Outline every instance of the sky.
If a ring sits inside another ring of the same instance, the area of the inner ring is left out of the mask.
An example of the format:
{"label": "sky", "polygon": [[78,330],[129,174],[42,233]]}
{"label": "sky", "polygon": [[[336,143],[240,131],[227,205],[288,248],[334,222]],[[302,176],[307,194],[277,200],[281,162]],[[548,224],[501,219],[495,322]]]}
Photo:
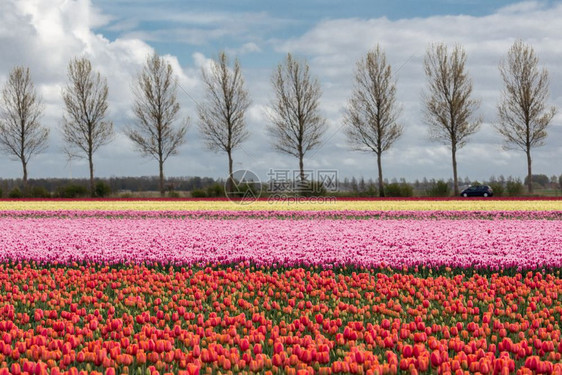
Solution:
{"label": "sky", "polygon": [[[551,79],[549,104],[562,108],[562,2],[547,1],[431,0],[374,1],[366,0],[248,1],[208,0],[1,0],[0,8],[0,84],[4,85],[11,69],[18,64],[29,67],[38,92],[44,103],[43,124],[50,129],[49,148],[29,163],[29,178],[89,176],[87,162],[79,159],[67,160],[63,150],[61,126],[64,107],[61,96],[69,60],[77,56],[89,57],[94,68],[107,78],[109,87],[109,118],[117,131],[114,140],[94,154],[95,175],[99,177],[158,175],[157,161],[141,157],[123,131],[134,124],[132,83],[149,55],[156,51],[171,64],[177,76],[181,118],[190,122],[186,143],[165,164],[165,175],[226,178],[228,164],[226,154],[209,151],[200,135],[196,107],[204,95],[200,72],[222,50],[239,59],[252,102],[245,116],[250,136],[234,154],[234,169],[249,169],[265,181],[270,170],[291,170],[299,168],[297,158],[274,151],[266,129],[269,123],[266,111],[274,96],[270,82],[273,69],[289,52],[309,63],[311,74],[320,81],[322,89],[320,109],[327,122],[327,129],[320,146],[305,157],[305,169],[336,170],[340,178],[354,176],[376,179],[376,159],[373,154],[353,151],[346,140],[342,119],[345,106],[353,87],[355,62],[378,44],[384,49],[397,81],[397,98],[403,110],[399,119],[404,128],[403,136],[383,156],[383,175],[389,179],[449,179],[452,175],[450,150],[447,146],[431,141],[423,117],[422,93],[426,84],[423,68],[424,56],[430,43],[461,44],[467,52],[467,69],[473,81],[473,96],[481,101],[477,116],[483,119],[482,127],[457,154],[458,170],[460,178],[485,180],[492,176],[523,177],[526,173],[526,157],[522,151],[504,149],[501,138],[494,129],[502,86],[498,65],[516,39],[521,39],[532,46]],[[562,115],[559,111],[553,119],[545,145],[532,151],[533,171],[550,176],[562,174]],[[21,164],[5,154],[0,154],[0,178],[21,177]]]}

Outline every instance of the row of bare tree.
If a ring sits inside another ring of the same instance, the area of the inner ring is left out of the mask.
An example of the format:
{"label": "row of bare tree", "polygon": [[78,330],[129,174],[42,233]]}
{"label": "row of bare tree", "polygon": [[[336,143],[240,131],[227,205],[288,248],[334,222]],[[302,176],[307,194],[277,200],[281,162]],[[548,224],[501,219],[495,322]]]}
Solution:
{"label": "row of bare tree", "polygon": [[[144,67],[137,77],[134,86],[135,101],[133,107],[137,120],[134,126],[127,129],[126,133],[143,155],[154,157],[159,164],[161,194],[164,195],[164,181],[163,166],[168,157],[176,153],[180,145],[184,143],[187,124],[178,127],[174,125],[180,108],[176,97],[177,81],[170,64],[166,63],[164,59],[155,54],[148,57]],[[83,158],[88,160],[90,177],[90,190],[94,195],[94,170],[93,155],[100,147],[109,143],[115,135],[113,123],[106,119],[108,107],[108,89],[107,80],[92,69],[91,62],[86,58],[74,58],[68,65],[68,82],[61,92],[65,107],[61,129],[65,144],[64,149],[69,158]],[[39,120],[43,110],[42,102],[35,89],[28,68],[14,67],[2,92],[2,100],[0,130],[0,146],[5,152],[21,161],[23,168],[23,184],[25,189],[27,184],[27,166],[31,157],[46,149],[49,130],[40,124]]]}
{"label": "row of bare tree", "polygon": [[[538,60],[532,47],[518,40],[511,47],[498,67],[505,85],[497,108],[499,116],[494,126],[504,140],[506,149],[521,149],[527,155],[528,177],[528,192],[532,193],[532,170],[531,149],[542,145],[547,135],[546,130],[556,112],[555,107],[547,108],[549,79],[547,69],[539,69]],[[482,120],[475,116],[480,101],[472,97],[472,82],[465,67],[467,57],[463,48],[458,44],[449,52],[445,44],[434,44],[428,49],[424,62],[427,86],[423,94],[425,121],[428,125],[430,137],[450,147],[453,171],[454,194],[459,195],[456,152],[466,144],[469,137],[479,130]],[[355,78],[355,87],[345,114],[348,139],[356,149],[374,152],[377,157],[380,196],[384,196],[381,157],[402,134],[403,128],[398,121],[400,108],[396,101],[396,84],[383,51],[378,46],[358,62]]]}
{"label": "row of bare tree", "polygon": [[[466,52],[457,44],[450,53],[445,44],[434,44],[428,48],[424,63],[427,87],[423,94],[425,115],[432,139],[450,146],[453,169],[454,193],[458,194],[456,153],[480,127],[482,120],[475,117],[480,102],[472,97],[472,82],[466,70]],[[383,50],[378,46],[357,63],[354,89],[345,109],[344,122],[349,143],[356,150],[373,152],[377,157],[379,192],[384,197],[382,156],[403,133],[403,126],[399,121],[401,108],[396,98],[396,82]],[[504,138],[506,147],[520,148],[527,154],[528,176],[532,175],[531,162],[531,148],[542,145],[547,135],[546,130],[557,110],[545,107],[548,96],[548,72],[540,67],[532,47],[516,40],[500,64],[499,69],[505,85],[498,106],[497,130]],[[321,90],[319,81],[311,76],[308,63],[289,55],[275,70],[271,82],[275,94],[267,112],[271,123],[268,127],[275,149],[298,158],[301,180],[305,181],[304,160],[306,154],[320,145],[326,129],[326,122],[319,109]],[[156,158],[159,166],[160,190],[164,195],[164,163],[185,141],[187,120],[176,126],[180,108],[177,98],[177,79],[170,64],[155,54],[148,57],[144,67],[135,80],[133,110],[137,121],[124,131],[142,155]],[[206,91],[204,100],[197,105],[199,128],[210,150],[227,153],[230,177],[233,171],[233,152],[249,137],[245,117],[250,101],[238,59],[231,63],[225,53],[221,52],[208,68],[202,68],[202,77]],[[91,192],[94,190],[93,154],[114,137],[113,122],[106,120],[108,88],[106,79],[92,69],[90,61],[85,58],[75,58],[68,65],[68,82],[62,93],[66,109],[62,124],[66,152],[69,157],[86,158],[89,163]],[[27,165],[32,155],[45,151],[49,131],[39,123],[43,108],[27,68],[15,67],[11,73],[2,93],[0,132],[0,148],[22,162],[24,188],[27,181]],[[233,182],[229,177],[228,188],[232,190]],[[527,187],[532,193],[532,183]]]}

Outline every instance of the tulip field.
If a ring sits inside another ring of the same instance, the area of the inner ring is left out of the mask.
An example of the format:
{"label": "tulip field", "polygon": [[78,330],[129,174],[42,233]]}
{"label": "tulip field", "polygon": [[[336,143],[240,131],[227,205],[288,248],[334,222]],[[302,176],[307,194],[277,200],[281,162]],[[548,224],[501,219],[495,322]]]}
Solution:
{"label": "tulip field", "polygon": [[495,374],[562,374],[562,200],[517,199],[413,200],[348,200],[288,203],[260,201],[245,205],[227,201],[167,200],[8,200],[0,201],[0,374]]}

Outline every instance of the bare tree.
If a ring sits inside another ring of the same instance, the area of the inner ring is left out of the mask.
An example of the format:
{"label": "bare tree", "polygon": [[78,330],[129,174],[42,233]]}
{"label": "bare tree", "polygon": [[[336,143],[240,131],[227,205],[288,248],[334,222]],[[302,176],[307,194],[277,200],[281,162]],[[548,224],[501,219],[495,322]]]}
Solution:
{"label": "bare tree", "polygon": [[533,192],[532,181],[532,169],[531,148],[543,145],[547,135],[547,128],[556,112],[556,107],[546,108],[546,101],[549,95],[549,85],[548,70],[538,68],[538,59],[532,47],[518,40],[512,46],[508,52],[507,58],[500,63],[499,69],[505,85],[502,91],[502,97],[498,107],[499,122],[496,126],[497,131],[503,136],[505,143],[505,148],[521,149],[527,155],[528,176],[527,180],[529,194]]}
{"label": "bare tree", "polygon": [[274,140],[274,147],[277,151],[289,154],[299,158],[299,175],[301,185],[306,183],[303,160],[307,152],[318,146],[326,128],[325,120],[319,112],[319,103],[321,92],[319,81],[310,76],[308,62],[298,62],[289,52],[283,64],[279,64],[272,77],[272,83],[275,94],[275,98],[271,106],[269,114],[272,124],[268,129]]}
{"label": "bare tree", "polygon": [[34,84],[31,78],[29,68],[17,66],[10,73],[8,80],[2,90],[2,105],[0,117],[0,149],[21,162],[23,170],[23,190],[27,187],[28,172],[27,167],[31,157],[44,151],[47,147],[47,142],[49,131],[40,124],[39,120],[42,114],[43,106],[35,90]]}
{"label": "bare tree", "polygon": [[62,96],[65,104],[66,114],[63,118],[63,125],[62,130],[65,143],[65,151],[69,158],[86,158],[89,164],[90,180],[90,196],[95,196],[93,155],[100,147],[109,143],[114,137],[113,123],[105,119],[108,107],[107,99],[108,95],[108,89],[107,80],[101,76],[99,72],[94,72],[90,61],[86,57],[72,59],[68,66],[68,85],[63,89]]}
{"label": "bare tree", "polygon": [[434,44],[428,50],[424,62],[424,66],[428,84],[428,92],[424,93],[426,121],[429,126],[431,139],[442,142],[451,148],[453,170],[454,190],[455,195],[459,195],[456,153],[466,144],[468,137],[476,132],[481,124],[481,119],[470,120],[479,107],[479,101],[471,99],[472,89],[472,82],[465,69],[466,53],[460,45],[455,46],[451,54],[448,53],[447,46],[443,44]]}
{"label": "bare tree", "polygon": [[165,196],[164,177],[164,164],[169,156],[177,154],[179,146],[185,143],[185,136],[187,129],[187,123],[175,129],[174,124],[180,108],[177,98],[177,79],[173,72],[172,66],[155,53],[147,58],[146,63],[142,71],[138,76],[134,85],[134,94],[136,98],[133,107],[137,120],[134,127],[127,130],[126,133],[133,142],[140,153],[144,156],[154,157],[158,161],[159,169],[160,196]]}
{"label": "bare tree", "polygon": [[355,76],[355,86],[345,111],[344,120],[348,142],[357,150],[362,151],[373,152],[377,155],[379,195],[384,198],[384,186],[381,160],[383,152],[389,149],[396,140],[402,135],[403,127],[396,122],[401,111],[396,102],[396,84],[392,77],[391,67],[387,64],[385,52],[378,46],[372,51],[368,52],[364,59],[358,60]]}
{"label": "bare tree", "polygon": [[220,52],[217,60],[212,62],[209,70],[202,69],[202,76],[206,89],[206,101],[198,106],[198,111],[200,122],[200,129],[209,149],[218,152],[222,151],[227,153],[229,176],[227,182],[227,190],[231,192],[233,184],[232,178],[233,168],[232,152],[241,145],[243,141],[247,139],[248,135],[244,115],[250,103],[247,91],[244,86],[244,80],[238,59],[235,59],[233,67],[230,69],[228,57],[225,52]]}

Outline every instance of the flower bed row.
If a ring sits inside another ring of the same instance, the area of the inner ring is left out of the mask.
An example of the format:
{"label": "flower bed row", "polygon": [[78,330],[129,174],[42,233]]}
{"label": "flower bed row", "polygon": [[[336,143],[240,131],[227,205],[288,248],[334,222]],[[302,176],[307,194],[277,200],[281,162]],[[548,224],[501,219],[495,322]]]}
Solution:
{"label": "flower bed row", "polygon": [[193,268],[130,266],[109,267],[93,265],[45,266],[20,262],[0,265],[0,282],[4,292],[0,296],[0,373],[75,374],[83,370],[91,373],[174,374],[224,373],[313,374],[364,373],[368,374],[431,373],[479,372],[483,374],[536,373],[560,373],[562,348],[560,324],[562,284],[559,271],[552,273],[532,272],[510,276],[499,273],[469,276],[458,270],[447,270],[434,277],[428,269],[407,273],[384,269],[343,269],[325,270],[314,268],[279,269],[253,266]]}
{"label": "flower bed row", "polygon": [[431,221],[406,219],[396,220],[296,220],[254,219],[222,220],[204,219],[180,220],[156,218],[129,219],[119,218],[21,218],[2,217],[0,221],[0,261],[31,260],[47,264],[55,262],[66,264],[76,261],[107,263],[158,263],[176,265],[188,265],[213,263],[230,264],[248,260],[259,265],[280,266],[319,265],[326,268],[343,265],[370,266],[388,265],[394,268],[421,266],[436,267],[443,266],[495,269],[506,268],[533,269],[537,267],[562,267],[562,220],[450,220],[436,219]]}
{"label": "flower bed row", "polygon": [[374,219],[409,219],[424,220],[447,219],[453,220],[462,219],[502,220],[506,219],[513,220],[562,220],[562,211],[517,211],[513,210],[507,211],[440,211],[436,210],[424,211],[417,210],[405,211],[392,211],[344,210],[322,211],[285,211],[277,210],[261,211],[257,210],[241,211],[218,210],[164,211],[151,211],[129,210],[125,211],[113,210],[59,210],[53,211],[31,210],[0,211],[0,217],[23,218],[129,218],[133,219],[144,218],[200,219],[290,219],[298,220],[302,219],[315,220]]}
{"label": "flower bed row", "polygon": [[464,211],[562,211],[562,199],[544,200],[527,199],[523,200],[498,200],[478,199],[444,200],[343,200],[335,198],[331,199],[319,198],[315,200],[290,199],[277,201],[235,202],[224,200],[203,201],[199,200],[38,200],[16,201],[0,200],[0,211],[28,210],[56,211],[61,210],[88,210],[121,211],[133,210],[148,211],[189,211],[193,210],[246,211],[332,211],[336,210],[369,211],[408,211],[415,210],[430,211],[434,210],[441,211],[453,210]]}

